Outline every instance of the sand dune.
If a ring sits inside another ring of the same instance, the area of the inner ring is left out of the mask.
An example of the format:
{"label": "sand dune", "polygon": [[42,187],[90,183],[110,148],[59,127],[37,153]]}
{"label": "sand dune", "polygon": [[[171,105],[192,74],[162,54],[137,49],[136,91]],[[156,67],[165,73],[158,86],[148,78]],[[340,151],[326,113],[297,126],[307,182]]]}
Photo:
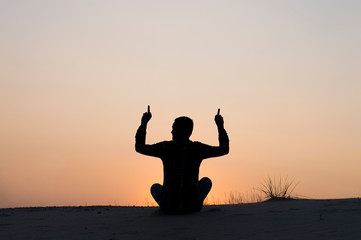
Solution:
{"label": "sand dune", "polygon": [[258,203],[251,204],[207,206],[199,213],[179,216],[161,215],[156,207],[125,207],[103,206],[81,207],[55,207],[33,208],[0,209],[0,239],[105,239],[109,240],[126,239],[258,239],[361,239],[361,199],[338,199],[336,200],[296,200]]}

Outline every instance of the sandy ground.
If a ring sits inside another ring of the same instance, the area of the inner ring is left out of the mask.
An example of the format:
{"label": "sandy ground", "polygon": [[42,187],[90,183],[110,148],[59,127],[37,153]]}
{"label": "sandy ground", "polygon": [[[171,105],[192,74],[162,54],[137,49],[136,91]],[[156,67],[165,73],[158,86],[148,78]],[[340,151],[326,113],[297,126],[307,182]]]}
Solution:
{"label": "sandy ground", "polygon": [[340,199],[338,200],[297,200],[235,205],[206,206],[200,213],[179,216],[161,215],[156,207],[125,207],[103,206],[81,207],[55,207],[33,208],[0,209],[0,239],[104,239],[108,240],[127,239],[259,239],[361,239],[361,199]]}

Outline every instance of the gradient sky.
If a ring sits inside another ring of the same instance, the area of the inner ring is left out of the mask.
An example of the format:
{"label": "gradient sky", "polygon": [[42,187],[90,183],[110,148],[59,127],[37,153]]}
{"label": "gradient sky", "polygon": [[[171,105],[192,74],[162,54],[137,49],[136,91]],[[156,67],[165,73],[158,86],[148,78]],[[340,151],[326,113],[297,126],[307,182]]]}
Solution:
{"label": "gradient sky", "polygon": [[109,204],[116,205],[143,205],[151,202],[150,187],[154,182],[162,182],[162,165],[159,159],[137,154],[134,149],[134,136],[142,115],[150,103],[153,116],[148,128],[147,144],[171,139],[171,126],[176,116],[187,115],[195,121],[195,128],[191,139],[216,146],[218,137],[213,118],[219,107],[225,120],[225,126],[230,138],[230,155],[207,160],[202,163],[200,177],[207,176],[213,180],[212,198],[221,203],[231,191],[246,195],[259,186],[267,176],[286,176],[298,183],[295,194],[311,198],[344,198],[361,196],[361,1],[306,0],[300,1],[87,1],[35,1],[1,0],[0,7],[0,207]]}

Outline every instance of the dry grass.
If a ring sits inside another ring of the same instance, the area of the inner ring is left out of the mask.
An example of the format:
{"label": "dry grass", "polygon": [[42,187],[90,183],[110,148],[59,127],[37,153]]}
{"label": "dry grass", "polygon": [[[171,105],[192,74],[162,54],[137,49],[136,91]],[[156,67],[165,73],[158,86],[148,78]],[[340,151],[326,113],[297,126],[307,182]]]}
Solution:
{"label": "dry grass", "polygon": [[269,177],[263,181],[262,188],[258,190],[261,191],[264,195],[265,193],[265,200],[274,200],[279,199],[277,200],[287,199],[291,199],[295,198],[295,195],[292,195],[292,193],[296,187],[297,185],[298,184],[294,184],[294,180],[290,181],[287,176],[284,178],[280,177],[278,181],[277,181],[275,177],[273,178]]}
{"label": "dry grass", "polygon": [[257,190],[255,189],[251,189],[253,190],[244,194],[239,192],[229,192],[229,194],[224,193],[224,200],[220,201],[221,200],[216,200],[213,195],[207,197],[204,202],[204,205],[220,205],[225,204],[230,205],[239,204],[250,203],[261,202],[265,199],[264,198],[261,193]]}
{"label": "dry grass", "polygon": [[244,203],[244,199],[245,200],[241,193],[230,192],[228,197],[226,197],[226,202],[224,203],[231,205]]}

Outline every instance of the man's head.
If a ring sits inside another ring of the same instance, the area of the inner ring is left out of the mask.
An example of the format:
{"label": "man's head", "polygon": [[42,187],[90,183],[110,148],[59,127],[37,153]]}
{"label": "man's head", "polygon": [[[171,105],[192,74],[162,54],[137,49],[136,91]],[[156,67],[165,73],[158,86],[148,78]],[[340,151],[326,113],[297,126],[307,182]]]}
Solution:
{"label": "man's head", "polygon": [[183,116],[181,117],[176,118],[173,124],[172,129],[173,140],[182,140],[189,139],[190,135],[191,136],[193,129],[193,120],[187,117]]}

